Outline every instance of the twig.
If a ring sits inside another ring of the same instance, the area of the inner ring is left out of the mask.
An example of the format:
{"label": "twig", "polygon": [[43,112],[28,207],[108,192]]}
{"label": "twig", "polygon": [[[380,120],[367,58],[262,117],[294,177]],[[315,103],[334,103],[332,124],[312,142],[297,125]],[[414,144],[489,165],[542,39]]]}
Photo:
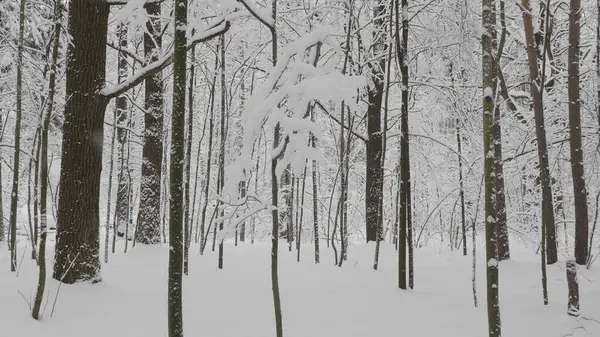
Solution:
{"label": "twig", "polygon": [[29,306],[29,309],[32,310],[31,301],[26,298],[23,293],[19,290],[17,290],[17,291]]}
{"label": "twig", "polygon": [[77,253],[77,254],[73,260],[72,260],[70,265],[68,269],[61,275],[61,279],[60,279],[56,294],[53,304],[52,310],[50,316],[52,317],[54,313],[57,301],[61,286],[63,282],[62,282],[67,273],[68,273],[73,266],[76,260],[80,253]]}

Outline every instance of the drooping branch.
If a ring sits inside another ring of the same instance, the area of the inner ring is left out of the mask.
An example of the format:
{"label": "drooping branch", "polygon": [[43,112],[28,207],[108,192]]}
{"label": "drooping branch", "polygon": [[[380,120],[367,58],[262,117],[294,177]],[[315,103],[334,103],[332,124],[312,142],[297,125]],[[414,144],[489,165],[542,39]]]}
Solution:
{"label": "drooping branch", "polygon": [[114,42],[107,42],[107,46],[114,50],[115,50],[124,54],[130,57],[137,63],[143,65],[145,64],[143,58],[138,55],[133,51],[129,49],[121,47],[117,43],[113,41]]}
{"label": "drooping branch", "polygon": [[[339,120],[334,116],[318,101],[315,101],[316,105],[329,117],[339,125],[341,125],[341,121]],[[368,139],[368,137],[358,133],[347,125],[344,124],[343,127],[350,132],[359,139],[366,143]]]}
{"label": "drooping branch", "polygon": [[[136,73],[118,85],[111,87],[106,87],[99,92],[108,99],[109,99],[119,96],[143,82],[147,78],[163,70],[173,62],[173,50],[171,50],[162,58],[145,66]],[[199,33],[188,41],[187,50],[200,43],[208,41],[228,31],[231,25],[230,20],[223,19],[203,31],[204,32]]]}
{"label": "drooping branch", "polygon": [[258,20],[263,24],[270,29],[274,29],[274,25],[273,18],[267,13],[265,14],[261,13],[261,9],[255,6],[248,1],[250,0],[236,0],[240,3]]}
{"label": "drooping branch", "polygon": [[144,6],[152,4],[156,4],[164,2],[166,0],[105,0],[106,2],[109,6],[118,5],[126,5],[133,2],[138,1],[140,1],[140,5]]}

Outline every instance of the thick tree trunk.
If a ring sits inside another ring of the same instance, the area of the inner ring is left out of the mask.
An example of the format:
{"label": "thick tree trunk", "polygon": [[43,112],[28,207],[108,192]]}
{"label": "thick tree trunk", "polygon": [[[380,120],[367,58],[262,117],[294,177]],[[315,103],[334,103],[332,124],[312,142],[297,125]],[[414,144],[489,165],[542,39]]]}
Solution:
{"label": "thick tree trunk", "polygon": [[380,59],[369,64],[369,76],[372,84],[369,88],[368,93],[367,125],[368,137],[366,144],[366,188],[365,199],[366,221],[366,236],[367,242],[381,239],[382,232],[379,228],[380,218],[382,215],[383,173],[382,169],[383,143],[381,125],[381,114],[384,86],[385,53],[387,46],[385,39],[385,27],[384,16],[386,5],[382,0],[375,0],[374,17],[374,29],[373,56]]}
{"label": "thick tree trunk", "polygon": [[107,99],[98,93],[105,83],[106,49],[109,7],[106,3],[98,1],[86,2],[71,0],[68,7],[69,34],[71,38],[67,53],[66,95],[68,99],[64,109],[64,118],[59,198],[58,205],[56,251],[53,277],[66,283],[90,280],[101,281],[99,254],[99,199],[102,158],[103,123]]}
{"label": "thick tree trunk", "polygon": [[[408,65],[407,61],[408,41],[408,17],[407,13],[402,12],[402,38],[400,41],[399,28],[399,21],[400,9],[397,5],[396,21],[396,47],[402,80],[401,99],[402,97],[401,116],[400,164],[399,229],[398,244],[399,288],[406,289],[407,269],[407,257],[408,259],[408,285],[411,290],[414,286],[413,267],[412,232],[412,218],[410,168],[409,131],[408,108]],[[401,4],[402,11],[408,11],[408,6],[407,0],[402,0]]]}
{"label": "thick tree trunk", "polygon": [[483,111],[483,132],[484,178],[485,193],[484,194],[485,216],[486,248],[487,301],[488,331],[490,337],[501,337],[501,332],[499,297],[499,285],[497,235],[497,213],[494,201],[494,162],[493,125],[497,78],[496,66],[494,61],[497,35],[495,27],[496,23],[495,0],[482,0],[482,13],[483,29],[481,39],[482,43]]}
{"label": "thick tree trunk", "polygon": [[[173,103],[171,129],[170,194],[171,200],[169,208],[169,243],[171,248],[169,250],[168,307],[168,337],[183,337],[182,278],[182,272],[184,256],[184,239],[183,234],[184,208],[184,199],[183,192],[184,178],[185,112],[187,39],[185,29],[175,29],[174,38],[173,73]],[[174,6],[174,27],[187,27],[188,0],[176,0]]]}
{"label": "thick tree trunk", "polygon": [[566,272],[568,287],[568,303],[567,312],[569,316],[579,317],[579,310],[580,306],[579,299],[579,288],[577,274],[577,265],[576,261],[572,260],[568,260],[566,263]]}
{"label": "thick tree trunk", "polygon": [[588,220],[587,194],[584,174],[583,161],[580,104],[579,72],[580,34],[580,29],[581,7],[580,0],[570,0],[569,28],[568,74],[569,125],[571,165],[574,194],[575,212],[575,259],[577,264],[584,265],[587,263],[588,253]]}
{"label": "thick tree trunk", "polygon": [[[161,195],[161,182],[163,146],[163,96],[162,73],[159,72],[145,80],[145,108],[144,121],[145,125],[144,142],[142,153],[142,176],[140,190],[140,202],[137,220],[136,241],[145,244],[159,244],[161,235],[160,231],[161,223],[160,211]],[[150,18],[146,25],[147,31],[144,35],[144,50],[146,59],[152,62],[158,60],[162,43],[161,27],[160,20],[161,8],[159,3],[146,5],[146,10]]]}

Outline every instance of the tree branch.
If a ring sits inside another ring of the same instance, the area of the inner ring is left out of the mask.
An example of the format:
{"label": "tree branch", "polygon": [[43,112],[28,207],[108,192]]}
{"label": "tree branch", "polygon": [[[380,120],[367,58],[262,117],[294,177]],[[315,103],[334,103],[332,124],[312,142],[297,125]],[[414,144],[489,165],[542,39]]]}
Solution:
{"label": "tree branch", "polygon": [[358,133],[350,128],[346,125],[342,125],[340,121],[335,117],[318,101],[316,101],[316,105],[329,117],[337,123],[337,124],[342,126],[350,132],[355,136],[361,140],[366,143],[368,140],[368,138]]}
{"label": "tree branch", "polygon": [[132,58],[133,60],[139,64],[144,65],[145,63],[143,59],[141,57],[131,50],[124,48],[120,47],[117,43],[113,42],[107,42],[107,46],[119,52],[121,52]]}
{"label": "tree branch", "polygon": [[[171,50],[161,59],[145,66],[136,73],[118,85],[111,87],[106,87],[100,91],[100,94],[109,99],[119,96],[138,85],[147,78],[161,71],[173,62],[173,50]],[[230,20],[223,19],[212,25],[207,29],[190,40],[187,45],[187,50],[200,43],[208,41],[228,31],[231,25]]]}
{"label": "tree branch", "polygon": [[272,18],[267,16],[262,15],[259,11],[260,9],[255,7],[254,5],[250,5],[249,0],[237,0],[237,2],[241,3],[252,15],[253,16],[263,24],[270,29],[274,29],[274,23]]}
{"label": "tree branch", "polygon": [[[106,2],[109,6],[118,5],[125,5],[129,3],[131,1],[129,0],[105,0]],[[146,5],[162,3],[166,0],[146,0],[143,6],[144,7],[146,7]]]}

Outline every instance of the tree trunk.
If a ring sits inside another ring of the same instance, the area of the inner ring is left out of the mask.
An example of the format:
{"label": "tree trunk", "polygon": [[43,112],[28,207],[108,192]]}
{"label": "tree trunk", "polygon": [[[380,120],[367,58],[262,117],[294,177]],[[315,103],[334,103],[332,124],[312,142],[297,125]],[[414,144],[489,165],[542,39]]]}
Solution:
{"label": "tree trunk", "polygon": [[493,184],[493,198],[495,205],[494,207],[497,230],[497,241],[499,261],[510,259],[509,243],[506,210],[506,205],[502,153],[502,149],[500,105],[498,104],[495,106],[492,129],[492,139],[494,155]]}
{"label": "tree trunk", "polygon": [[366,220],[366,236],[367,242],[381,240],[381,232],[379,228],[380,217],[382,213],[382,207],[381,200],[383,192],[383,174],[382,167],[383,145],[381,125],[381,114],[384,86],[385,52],[388,47],[385,40],[385,27],[384,16],[386,5],[382,0],[375,0],[375,6],[373,15],[374,19],[373,48],[373,56],[379,58],[379,61],[374,61],[369,64],[369,76],[372,84],[369,88],[368,93],[367,125],[368,139],[366,143],[366,189],[365,198]]}
{"label": "tree trunk", "polygon": [[459,118],[456,118],[457,143],[458,151],[459,173],[460,198],[461,208],[461,224],[462,244],[462,248],[463,256],[467,256],[466,229],[465,204],[464,197],[464,185],[462,169],[462,155],[461,138]]}
{"label": "tree trunk", "polygon": [[50,68],[47,107],[46,113],[43,120],[40,143],[40,188],[39,192],[40,198],[40,233],[39,254],[38,258],[39,266],[39,271],[38,286],[32,312],[32,317],[37,320],[41,320],[43,313],[41,310],[46,281],[46,256],[47,220],[48,155],[48,137],[50,120],[54,106],[54,102],[56,83],[56,73],[60,42],[60,38],[62,27],[62,3],[58,0],[54,5],[54,36]]}
{"label": "tree trunk", "polygon": [[566,263],[566,269],[568,288],[568,303],[567,312],[569,316],[579,317],[579,289],[577,275],[577,262],[569,259]]}
{"label": "tree trunk", "polygon": [[[2,181],[2,171],[1,166],[3,165],[0,165],[0,242],[4,242],[5,240],[5,231],[4,212],[3,196]],[[2,116],[0,112],[0,130],[3,129]],[[1,142],[3,138],[1,135],[0,138],[0,142]],[[1,149],[0,151],[0,157],[1,155]]]}
{"label": "tree trunk", "polygon": [[569,29],[568,70],[568,90],[569,112],[569,126],[571,165],[574,194],[575,224],[575,259],[577,264],[584,265],[587,263],[588,253],[588,218],[587,195],[584,173],[583,163],[582,138],[580,108],[579,70],[580,38],[580,29],[581,7],[580,0],[570,0]]}
{"label": "tree trunk", "polygon": [[[128,203],[131,188],[127,181],[126,149],[127,145],[129,132],[125,127],[128,123],[129,115],[127,96],[121,95],[115,99],[115,106],[117,110],[117,119],[114,126],[117,127],[118,155],[117,159],[119,171],[117,187],[116,214],[116,223],[117,233],[119,237],[125,236],[125,230],[127,225]],[[118,83],[122,83],[127,78],[128,66],[127,55],[123,52],[118,52]],[[120,23],[117,29],[117,33],[119,38],[119,47],[124,49],[127,48],[127,39],[128,29],[126,23]]]}
{"label": "tree trunk", "polygon": [[206,174],[206,180],[203,193],[204,195],[204,203],[200,217],[200,254],[202,255],[206,246],[206,242],[204,233],[205,231],[206,213],[209,201],[208,199],[209,195],[212,157],[213,139],[214,121],[213,117],[214,113],[214,105],[218,62],[218,58],[215,58],[214,75],[211,87],[209,121],[209,134],[207,155]]}
{"label": "tree trunk", "polygon": [[[38,144],[35,148],[35,156],[32,156],[30,163],[30,166],[35,164],[34,171],[33,204],[33,219],[32,228],[30,231],[32,238],[32,253],[31,258],[37,261],[38,259],[37,249],[39,233],[38,232],[39,213],[39,208],[38,204],[39,200],[39,196],[38,192],[39,186],[39,179],[40,159],[39,161],[41,146],[41,129],[42,125],[41,124],[36,132],[36,138],[38,138]],[[43,108],[40,115],[40,122],[43,121]],[[31,174],[31,167],[28,173]],[[29,206],[29,199],[28,201],[28,208]]]}
{"label": "tree trunk", "polygon": [[[170,196],[169,217],[169,263],[168,296],[168,337],[183,337],[182,276],[184,245],[183,231],[184,211],[184,201],[183,190],[184,180],[185,112],[186,80],[186,62],[187,52],[186,47],[187,41],[185,29],[175,29],[174,36],[173,75],[173,104],[171,126]],[[174,6],[174,27],[187,27],[188,0],[176,0]]]}
{"label": "tree trunk", "polygon": [[68,99],[64,109],[64,118],[60,186],[58,206],[56,251],[53,277],[66,283],[90,280],[101,281],[99,257],[99,199],[102,158],[103,123],[107,99],[98,93],[105,83],[106,49],[109,7],[106,3],[98,1],[86,2],[71,0],[68,7],[69,34],[71,39],[67,52],[66,96]]}
{"label": "tree trunk", "polygon": [[[316,160],[312,160],[312,189],[313,197],[312,195],[313,217],[313,234],[314,238],[315,260],[315,264],[320,263],[319,240],[318,210],[318,200],[317,177],[317,168],[318,168]],[[310,132],[311,141],[313,149],[316,149],[316,138],[314,134]],[[315,123],[316,116],[316,112],[312,108],[311,115],[311,121]]]}
{"label": "tree trunk", "polygon": [[483,129],[484,181],[485,191],[484,195],[485,215],[486,250],[487,298],[488,330],[490,337],[501,337],[501,332],[499,297],[499,285],[497,235],[497,224],[494,197],[494,162],[493,125],[497,78],[496,66],[494,61],[496,45],[496,23],[495,0],[483,0],[482,9],[483,32],[481,38],[482,43],[483,111]]}
{"label": "tree trunk", "polygon": [[[399,278],[399,288],[406,289],[407,251],[408,249],[408,285],[411,289],[414,287],[412,237],[412,219],[410,169],[410,164],[408,112],[408,65],[407,61],[408,43],[408,17],[407,13],[402,13],[402,38],[400,41],[399,26],[400,7],[396,6],[396,50],[402,78],[402,85],[401,96],[402,100],[401,113],[400,167],[399,226],[398,248]],[[408,6],[407,0],[402,0],[402,11],[408,11]],[[397,4],[401,1],[397,0]]]}
{"label": "tree trunk", "polygon": [[17,246],[16,242],[17,230],[17,221],[19,182],[20,152],[21,130],[23,91],[22,85],[23,67],[24,36],[25,24],[25,8],[26,0],[21,0],[19,12],[19,35],[17,57],[17,68],[16,91],[17,91],[14,142],[13,178],[12,186],[10,210],[10,227],[11,271],[15,273],[17,266]]}
{"label": "tree trunk", "polygon": [[[308,161],[307,161],[304,168],[303,173],[302,184],[301,195],[301,199],[299,204],[299,208],[300,212],[298,225],[296,246],[297,254],[297,262],[300,262],[300,258],[301,244],[303,225],[304,208],[305,202],[304,204],[305,196],[306,180],[308,165]],[[309,138],[310,140],[310,135]]]}
{"label": "tree trunk", "polygon": [[[272,217],[272,227],[271,238],[272,242],[271,257],[271,278],[275,320],[276,333],[276,337],[283,337],[282,311],[281,306],[281,300],[279,288],[278,269],[278,254],[279,232],[278,188],[278,181],[276,171],[278,159],[275,156],[271,161],[271,193],[273,206]],[[270,29],[272,41],[271,40],[272,50],[272,64],[274,68],[277,64],[278,50],[278,43],[276,26],[277,16],[277,0],[273,0],[272,5],[272,10],[271,14],[273,19],[273,25]],[[281,127],[277,122],[274,132],[273,148],[275,149],[279,147]]]}
{"label": "tree trunk", "polygon": [[[144,136],[144,143],[142,153],[142,176],[140,188],[140,201],[137,220],[136,241],[145,244],[159,244],[161,235],[160,231],[161,223],[160,211],[161,195],[161,182],[163,146],[163,96],[162,73],[158,72],[144,81],[145,105],[146,112],[144,116],[145,129]],[[162,43],[161,26],[160,22],[161,8],[161,3],[153,3],[145,5],[149,19],[146,25],[147,31],[144,35],[144,49],[145,57],[150,63],[158,60]]]}
{"label": "tree trunk", "polygon": [[539,164],[542,194],[542,222],[545,227],[547,248],[546,260],[548,264],[552,264],[558,261],[557,251],[555,221],[552,196],[546,135],[544,123],[543,98],[543,89],[542,84],[543,71],[540,75],[537,62],[538,58],[534,47],[535,45],[533,27],[529,0],[523,0],[523,16],[530,74],[530,86],[533,99]]}
{"label": "tree trunk", "polygon": [[[220,197],[223,192],[224,185],[225,161],[226,139],[226,115],[227,111],[226,106],[226,94],[225,71],[225,36],[221,35],[220,43],[221,61],[220,67],[221,83],[221,99],[220,138],[219,165],[218,196]],[[223,269],[223,261],[224,247],[223,242],[225,238],[223,237],[219,241],[218,260],[218,268]],[[224,228],[224,222],[220,220],[218,229],[222,231]],[[215,225],[215,234],[218,228]],[[217,205],[221,204],[217,201]],[[222,211],[220,215],[224,215]]]}
{"label": "tree trunk", "polygon": [[190,201],[191,161],[193,134],[193,98],[195,74],[195,46],[190,50],[191,58],[190,75],[188,89],[188,107],[187,130],[187,136],[185,154],[185,177],[184,190],[185,196],[184,205],[185,209],[184,224],[185,247],[184,248],[184,274],[188,276],[189,266],[189,247],[191,243],[191,228],[192,228],[190,215],[193,205]]}

